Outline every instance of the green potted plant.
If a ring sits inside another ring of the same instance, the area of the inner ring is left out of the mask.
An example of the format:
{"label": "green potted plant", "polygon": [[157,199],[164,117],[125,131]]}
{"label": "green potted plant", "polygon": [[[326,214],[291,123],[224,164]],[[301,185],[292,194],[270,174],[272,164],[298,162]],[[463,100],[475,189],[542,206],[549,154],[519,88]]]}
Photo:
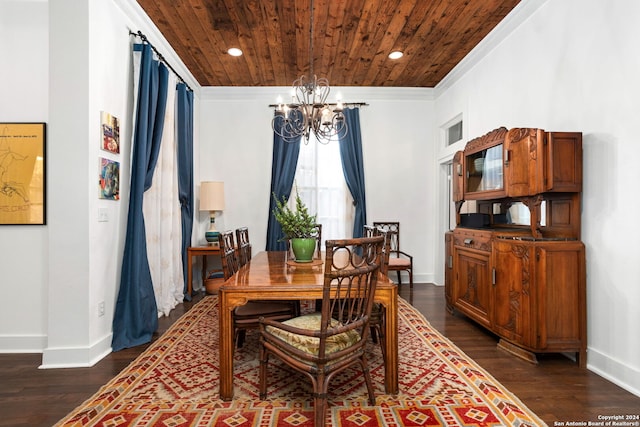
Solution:
{"label": "green potted plant", "polygon": [[296,190],[296,210],[292,210],[288,205],[284,195],[281,201],[273,194],[276,205],[273,211],[275,218],[280,225],[284,234],[284,239],[290,240],[292,249],[297,262],[311,262],[312,260],[316,245],[316,240],[318,231],[316,219],[316,215],[310,215],[306,206]]}

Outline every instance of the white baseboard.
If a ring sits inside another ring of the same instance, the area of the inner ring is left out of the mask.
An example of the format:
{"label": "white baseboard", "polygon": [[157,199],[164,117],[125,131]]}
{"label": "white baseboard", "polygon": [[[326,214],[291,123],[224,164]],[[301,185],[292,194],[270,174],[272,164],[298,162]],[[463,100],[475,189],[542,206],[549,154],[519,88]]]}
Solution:
{"label": "white baseboard", "polygon": [[[433,274],[418,274],[414,273],[413,279],[414,283],[434,283],[435,277]],[[409,278],[408,273],[401,272],[402,285],[409,283]],[[397,274],[394,270],[388,273],[389,278],[395,283],[397,283]]]}
{"label": "white baseboard", "polygon": [[42,353],[47,341],[47,337],[43,335],[23,336],[3,335],[5,336],[0,336],[0,353]]}
{"label": "white baseboard", "polygon": [[38,368],[43,369],[66,368],[91,367],[101,360],[112,351],[111,347],[112,335],[111,333],[89,346],[90,347],[45,348],[43,352],[42,365]]}
{"label": "white baseboard", "polygon": [[587,368],[597,374],[635,395],[640,397],[640,370],[613,358],[608,355],[588,347],[587,356]]}

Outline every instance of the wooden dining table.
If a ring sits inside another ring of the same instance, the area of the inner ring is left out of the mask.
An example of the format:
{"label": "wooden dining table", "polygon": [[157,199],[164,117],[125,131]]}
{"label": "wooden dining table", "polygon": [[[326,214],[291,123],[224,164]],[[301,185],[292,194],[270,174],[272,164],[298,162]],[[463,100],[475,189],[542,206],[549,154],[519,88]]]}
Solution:
{"label": "wooden dining table", "polygon": [[[265,251],[254,255],[251,261],[242,267],[221,286],[218,293],[219,303],[220,399],[227,401],[232,400],[234,395],[233,372],[234,335],[233,316],[234,309],[250,300],[314,300],[322,298],[324,278],[324,257],[305,264],[298,264],[287,259],[287,252]],[[397,285],[390,281],[388,277],[380,275],[375,292],[375,300],[386,308],[385,337],[385,393],[390,394],[398,394],[398,296]]]}

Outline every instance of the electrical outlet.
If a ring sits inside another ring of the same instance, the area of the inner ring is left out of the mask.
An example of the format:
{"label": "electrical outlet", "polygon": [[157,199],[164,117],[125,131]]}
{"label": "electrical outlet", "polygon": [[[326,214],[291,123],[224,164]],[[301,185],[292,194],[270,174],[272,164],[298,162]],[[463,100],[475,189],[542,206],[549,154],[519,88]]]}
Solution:
{"label": "electrical outlet", "polygon": [[100,317],[104,316],[105,312],[105,302],[103,301],[98,304],[98,317]]}

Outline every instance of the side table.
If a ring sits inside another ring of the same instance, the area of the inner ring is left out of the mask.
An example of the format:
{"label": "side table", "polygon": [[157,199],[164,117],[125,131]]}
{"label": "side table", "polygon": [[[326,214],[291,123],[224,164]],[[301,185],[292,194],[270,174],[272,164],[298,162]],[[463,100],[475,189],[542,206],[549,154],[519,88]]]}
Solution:
{"label": "side table", "polygon": [[202,256],[202,282],[203,286],[206,278],[207,272],[207,255],[220,255],[220,249],[212,246],[197,246],[195,247],[188,247],[187,250],[188,267],[187,278],[187,291],[188,295],[192,295],[192,281],[193,279],[192,274],[193,256]]}

